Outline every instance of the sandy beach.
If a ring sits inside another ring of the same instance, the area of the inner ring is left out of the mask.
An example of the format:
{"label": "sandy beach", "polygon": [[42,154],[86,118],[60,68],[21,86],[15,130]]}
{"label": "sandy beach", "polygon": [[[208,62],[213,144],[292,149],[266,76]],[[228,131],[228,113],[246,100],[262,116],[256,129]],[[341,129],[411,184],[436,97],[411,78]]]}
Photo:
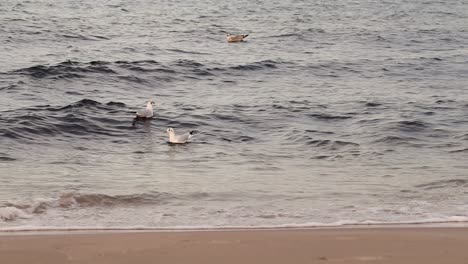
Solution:
{"label": "sandy beach", "polygon": [[0,236],[0,249],[1,263],[15,264],[20,263],[45,263],[49,264],[70,263],[254,263],[388,263],[436,264],[468,263],[468,228],[399,228],[347,228],[325,229],[255,230],[210,231],[144,232],[128,232],[122,233],[114,232],[77,234],[72,232],[57,234],[8,234]]}

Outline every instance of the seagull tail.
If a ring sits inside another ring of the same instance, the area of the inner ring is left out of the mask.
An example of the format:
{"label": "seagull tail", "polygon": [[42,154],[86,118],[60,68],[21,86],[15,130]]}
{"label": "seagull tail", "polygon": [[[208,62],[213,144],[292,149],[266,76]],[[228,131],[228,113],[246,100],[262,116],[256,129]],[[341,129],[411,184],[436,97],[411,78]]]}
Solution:
{"label": "seagull tail", "polygon": [[190,135],[194,135],[196,132],[197,131],[193,130],[189,132]]}
{"label": "seagull tail", "polygon": [[244,38],[245,38],[250,35],[247,34],[246,35],[242,35],[243,37]]}

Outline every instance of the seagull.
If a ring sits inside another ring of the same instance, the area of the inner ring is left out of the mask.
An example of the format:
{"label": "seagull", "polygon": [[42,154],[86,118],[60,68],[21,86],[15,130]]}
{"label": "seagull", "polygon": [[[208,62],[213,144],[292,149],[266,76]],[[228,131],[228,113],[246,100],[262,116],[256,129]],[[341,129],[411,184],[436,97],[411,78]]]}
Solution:
{"label": "seagull", "polygon": [[169,134],[169,143],[181,144],[186,143],[186,141],[192,137],[195,132],[196,131],[191,131],[191,132],[180,135],[176,135],[173,128],[169,128],[165,131]]}
{"label": "seagull", "polygon": [[135,125],[135,122],[139,120],[143,120],[148,119],[153,117],[153,105],[155,105],[155,102],[151,100],[148,100],[146,106],[146,108],[138,110],[136,113],[136,115],[134,118],[133,125]]}
{"label": "seagull", "polygon": [[155,102],[150,100],[148,100],[145,109],[138,110],[136,113],[136,118],[149,118],[153,117],[153,105],[155,105]]}
{"label": "seagull", "polygon": [[248,35],[249,34],[243,35],[237,35],[227,34],[227,42],[243,42],[244,40]]}

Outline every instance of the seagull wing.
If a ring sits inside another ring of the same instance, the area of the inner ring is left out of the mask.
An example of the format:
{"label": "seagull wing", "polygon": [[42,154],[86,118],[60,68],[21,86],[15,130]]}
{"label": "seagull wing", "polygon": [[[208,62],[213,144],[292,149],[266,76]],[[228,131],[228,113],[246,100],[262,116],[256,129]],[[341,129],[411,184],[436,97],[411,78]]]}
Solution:
{"label": "seagull wing", "polygon": [[[227,37],[228,42],[239,42],[243,40],[244,36],[245,35],[231,35]],[[246,34],[245,37],[247,36]]]}
{"label": "seagull wing", "polygon": [[175,138],[176,142],[180,143],[184,143],[185,142],[193,136],[193,132],[189,132],[191,133],[187,133],[180,135],[176,135]]}
{"label": "seagull wing", "polygon": [[137,116],[147,118],[152,117],[152,115],[153,115],[151,111],[147,109],[140,109],[142,110],[138,110],[136,114]]}

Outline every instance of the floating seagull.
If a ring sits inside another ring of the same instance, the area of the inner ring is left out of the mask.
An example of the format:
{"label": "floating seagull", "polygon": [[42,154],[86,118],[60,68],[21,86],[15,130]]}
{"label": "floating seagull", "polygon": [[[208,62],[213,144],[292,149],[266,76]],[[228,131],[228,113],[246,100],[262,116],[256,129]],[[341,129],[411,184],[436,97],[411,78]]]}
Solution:
{"label": "floating seagull", "polygon": [[153,117],[153,105],[155,105],[155,102],[150,100],[148,100],[145,109],[138,110],[136,113],[136,118],[149,118]]}
{"label": "floating seagull", "polygon": [[133,122],[133,125],[135,125],[135,122],[139,120],[143,120],[148,119],[153,117],[153,105],[155,105],[154,101],[148,100],[147,103],[146,108],[139,110],[136,113],[136,115]]}
{"label": "floating seagull", "polygon": [[180,135],[176,135],[173,128],[169,128],[166,130],[169,135],[169,142],[172,143],[179,144],[186,143],[186,141],[192,137],[195,132],[196,131],[191,131],[191,132]]}
{"label": "floating seagull", "polygon": [[227,42],[243,42],[244,38],[246,38],[248,35],[249,34],[245,35],[237,35],[227,34]]}

